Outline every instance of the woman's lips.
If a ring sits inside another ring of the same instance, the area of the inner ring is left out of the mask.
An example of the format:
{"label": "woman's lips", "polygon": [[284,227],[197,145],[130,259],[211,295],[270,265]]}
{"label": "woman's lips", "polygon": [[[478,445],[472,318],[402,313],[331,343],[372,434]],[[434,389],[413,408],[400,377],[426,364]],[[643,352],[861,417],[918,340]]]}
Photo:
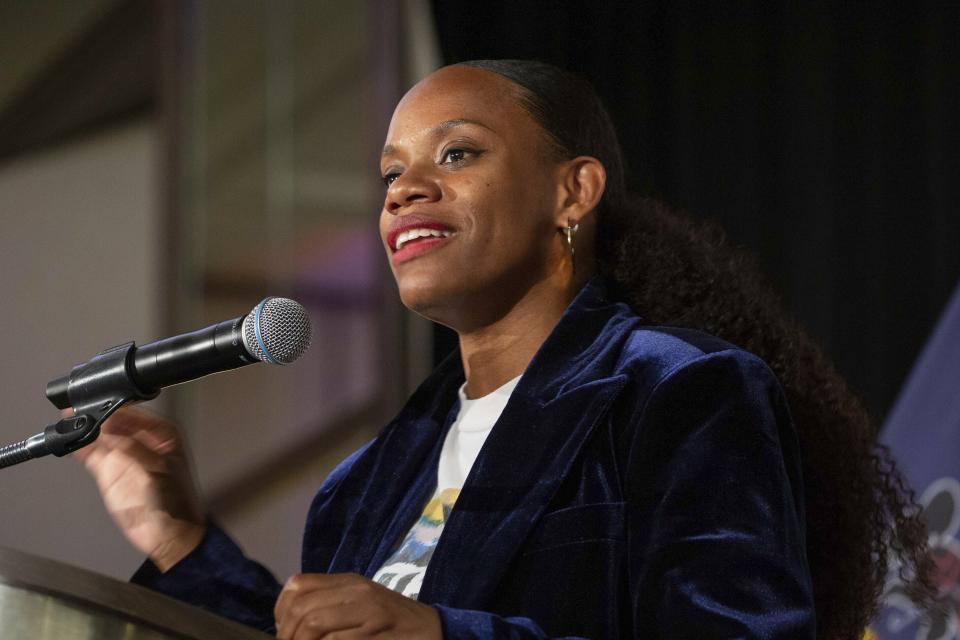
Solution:
{"label": "woman's lips", "polygon": [[456,233],[453,228],[434,219],[426,216],[411,213],[399,217],[393,221],[386,237],[387,244],[392,253],[391,260],[394,265],[398,265],[423,254],[451,240]]}
{"label": "woman's lips", "polygon": [[394,265],[398,265],[421,255],[451,240],[453,235],[444,237],[428,236],[410,240],[403,244],[400,249],[396,250],[391,256],[391,260]]}
{"label": "woman's lips", "polygon": [[416,215],[407,215],[394,221],[387,235],[387,243],[390,249],[394,252],[398,250],[398,241],[402,235],[408,232],[419,230],[435,231],[447,235],[452,234],[454,230],[448,226],[431,219]]}

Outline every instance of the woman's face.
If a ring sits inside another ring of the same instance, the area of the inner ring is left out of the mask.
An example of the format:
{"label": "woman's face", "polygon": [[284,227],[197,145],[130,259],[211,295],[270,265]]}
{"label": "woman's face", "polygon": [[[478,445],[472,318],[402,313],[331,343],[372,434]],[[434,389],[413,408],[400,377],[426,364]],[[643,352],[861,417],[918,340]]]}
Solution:
{"label": "woman's face", "polygon": [[497,320],[537,284],[558,269],[564,247],[555,217],[560,199],[558,163],[550,159],[544,131],[517,102],[517,89],[511,82],[492,73],[468,67],[447,67],[433,74],[410,90],[396,108],[389,128],[381,162],[381,173],[387,186],[380,222],[381,236],[405,306],[461,332]]}

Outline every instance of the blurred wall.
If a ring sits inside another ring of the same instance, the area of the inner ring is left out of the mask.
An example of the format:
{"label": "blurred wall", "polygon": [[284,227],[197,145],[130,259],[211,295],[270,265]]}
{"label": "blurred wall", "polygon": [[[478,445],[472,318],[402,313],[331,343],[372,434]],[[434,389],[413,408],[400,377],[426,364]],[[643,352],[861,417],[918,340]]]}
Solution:
{"label": "blurred wall", "polygon": [[[409,85],[437,65],[438,57],[427,1],[316,3],[313,0],[150,2],[146,0],[90,1],[73,17],[56,13],[55,4],[0,6],[0,24],[13,17],[29,34],[70,31],[12,60],[12,103],[53,107],[53,120],[28,120],[40,128],[60,116],[56,109],[70,92],[96,85],[111,104],[111,87],[122,95],[131,85],[113,81],[107,70],[130,53],[116,41],[142,33],[157,49],[138,124],[117,128],[115,114],[87,122],[67,140],[0,164],[3,293],[15,302],[4,326],[29,326],[31,335],[4,333],[0,347],[17,355],[4,373],[1,400],[17,412],[0,433],[4,443],[38,433],[57,413],[42,395],[46,381],[105,348],[134,338],[140,344],[245,313],[265,295],[285,295],[302,301],[314,320],[314,347],[292,367],[258,365],[164,391],[159,411],[181,423],[212,515],[281,580],[298,569],[304,514],[331,467],[371,437],[430,368],[430,326],[401,307],[377,233],[377,218],[383,192],[376,161],[394,103]],[[51,458],[0,471],[0,504],[19,516],[3,521],[0,544],[127,578],[141,559],[111,526],[91,482],[76,462]],[[81,306],[91,288],[116,295],[108,301]],[[84,75],[72,78],[69,69],[82,63]]]}
{"label": "blurred wall", "polygon": [[29,83],[72,42],[79,32],[98,20],[103,11],[113,4],[114,0],[71,0],[67,3],[60,0],[5,0],[0,5],[0,70],[0,107],[15,98],[25,85]]}
{"label": "blurred wall", "polygon": [[185,178],[178,188],[178,264],[183,277],[177,290],[178,331],[247,313],[265,295],[289,296],[306,305],[315,331],[312,347],[299,361],[286,368],[261,365],[185,385],[171,396],[196,458],[199,479],[211,512],[250,554],[283,579],[298,570],[304,519],[312,496],[334,464],[376,433],[383,355],[388,348],[381,329],[385,267],[376,231],[377,176],[371,158],[372,60],[366,55],[372,40],[365,3],[317,3],[310,0],[202,2],[184,16],[190,40],[184,59],[181,142],[178,160]]}
{"label": "blurred wall", "polygon": [[[0,351],[5,355],[0,370],[0,403],[5,417],[0,422],[0,439],[4,445],[34,434],[58,419],[58,412],[44,397],[45,383],[103,349],[129,340],[146,341],[157,337],[159,246],[157,242],[157,135],[152,121],[138,121],[54,150],[26,156],[0,166],[0,299],[4,300],[0,338]],[[0,470],[0,545],[93,568],[125,580],[141,561],[116,530],[105,512],[93,482],[77,461],[48,457]]]}

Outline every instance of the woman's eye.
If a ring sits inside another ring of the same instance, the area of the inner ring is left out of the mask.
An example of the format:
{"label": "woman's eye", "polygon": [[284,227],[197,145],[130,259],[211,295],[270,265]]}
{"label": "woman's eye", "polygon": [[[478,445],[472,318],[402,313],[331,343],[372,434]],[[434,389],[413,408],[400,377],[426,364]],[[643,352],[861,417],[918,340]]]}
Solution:
{"label": "woman's eye", "polygon": [[444,152],[441,158],[441,164],[457,164],[462,162],[466,159],[468,155],[475,155],[476,152],[462,148],[451,148]]}
{"label": "woman's eye", "polygon": [[459,162],[465,159],[466,152],[462,149],[451,149],[445,153],[444,158],[445,162]]}
{"label": "woman's eye", "polygon": [[389,172],[382,177],[384,184],[388,187],[400,176],[400,172]]}

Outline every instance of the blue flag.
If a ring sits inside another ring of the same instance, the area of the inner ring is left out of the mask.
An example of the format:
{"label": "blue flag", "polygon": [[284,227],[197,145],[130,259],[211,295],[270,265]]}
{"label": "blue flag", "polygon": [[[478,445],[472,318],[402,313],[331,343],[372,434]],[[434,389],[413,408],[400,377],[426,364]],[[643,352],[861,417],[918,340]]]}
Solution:
{"label": "blue flag", "polygon": [[885,607],[872,625],[870,634],[881,640],[943,640],[960,639],[960,507],[960,287],[958,287],[902,390],[881,432],[881,440],[890,447],[908,481],[919,497],[929,529],[931,551],[937,570],[938,599],[942,610],[926,625],[904,594],[897,568],[893,566],[885,587]]}

